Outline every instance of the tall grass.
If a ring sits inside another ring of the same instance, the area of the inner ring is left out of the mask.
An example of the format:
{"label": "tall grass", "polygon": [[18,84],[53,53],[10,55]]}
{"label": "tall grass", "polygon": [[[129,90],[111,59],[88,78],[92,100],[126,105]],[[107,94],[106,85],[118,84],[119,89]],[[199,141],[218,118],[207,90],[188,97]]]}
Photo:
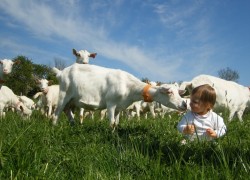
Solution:
{"label": "tall grass", "polygon": [[110,179],[108,180],[117,179],[248,179],[250,168],[250,135],[249,131],[250,127],[250,113],[243,116],[244,122],[240,123],[236,118],[230,123],[226,121],[228,130],[225,136],[213,143],[209,142],[196,142],[185,145],[180,144],[182,137],[177,131],[176,127],[180,117],[173,115],[171,119],[167,117],[164,119],[143,119],[139,121],[134,119],[128,121],[124,118],[121,119],[118,129],[113,133],[108,124],[108,120],[100,121],[97,114],[94,120],[87,120],[81,125],[77,122],[75,126],[70,126],[63,114],[57,126],[52,126],[51,122],[42,116],[38,112],[34,112],[30,120],[23,120],[17,115],[12,113],[8,113],[6,118],[0,120],[0,179]]}

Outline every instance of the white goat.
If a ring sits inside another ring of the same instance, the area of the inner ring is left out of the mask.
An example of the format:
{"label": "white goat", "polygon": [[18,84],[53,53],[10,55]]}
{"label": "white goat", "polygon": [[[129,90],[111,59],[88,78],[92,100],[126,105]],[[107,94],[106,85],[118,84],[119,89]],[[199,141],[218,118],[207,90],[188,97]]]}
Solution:
{"label": "white goat", "polygon": [[14,61],[7,59],[2,59],[4,60],[0,60],[0,84],[4,83],[4,76],[10,74],[12,72],[12,68],[14,64],[21,62],[19,61]]}
{"label": "white goat", "polygon": [[[78,51],[74,49],[72,49],[73,53],[76,57],[76,63],[83,64],[88,64],[89,62],[89,58],[92,57],[90,58],[95,58],[97,54],[98,53],[91,53],[86,50],[82,50]],[[85,108],[80,108],[80,123],[82,124],[84,119],[88,116],[90,115],[92,120],[93,118],[94,120],[94,111],[86,110],[83,109]]]}
{"label": "white goat", "polygon": [[[36,99],[39,97],[39,99],[37,102],[36,107],[40,110],[42,114],[45,114],[45,116],[51,118],[51,116],[57,106],[59,95],[59,85],[53,85],[49,86],[50,83],[51,82],[45,79],[40,79],[42,80],[38,80],[39,85],[42,92],[39,92],[34,95],[33,98]],[[80,108],[80,122],[82,125],[83,120],[88,115],[85,111],[85,115],[84,113],[84,109],[82,108]],[[91,116],[93,120],[94,119],[93,116],[93,112],[92,112]]]}
{"label": "white goat", "polygon": [[92,110],[99,109],[103,109],[107,108],[107,111],[111,127],[115,128],[119,121],[119,112],[127,108],[132,102],[144,99],[144,101],[157,101],[167,106],[180,110],[186,110],[186,104],[180,96],[177,89],[172,86],[173,85],[165,84],[158,86],[152,87],[127,72],[120,70],[106,68],[93,65],[76,63],[59,72],[57,68],[53,68],[53,70],[59,79],[60,85],[60,89],[58,105],[53,118],[53,124],[57,124],[58,118],[62,111],[65,109],[67,113],[69,121],[74,123],[74,117],[70,114],[71,107],[81,107]]}
{"label": "white goat", "polygon": [[216,93],[216,99],[215,108],[220,107],[224,107],[228,108],[230,112],[229,117],[229,121],[231,121],[236,112],[236,114],[240,121],[242,121],[242,116],[250,97],[249,88],[232,81],[228,81],[220,78],[208,75],[199,75],[191,80],[190,82],[186,82],[184,81],[180,86],[180,90],[184,90],[186,87],[190,93],[192,89],[196,87],[204,84],[208,84],[212,86],[215,89]]}
{"label": "white goat", "polygon": [[59,90],[59,85],[53,85],[49,86],[49,84],[52,82],[45,79],[41,79],[37,80],[37,82],[39,85],[39,86],[45,97],[45,104],[44,104],[47,109],[48,107],[48,110],[46,110],[46,116],[50,118],[54,109],[57,107],[58,98]]}
{"label": "white goat", "polygon": [[35,102],[31,99],[26,96],[17,96],[19,99],[28,109],[33,110],[35,109]]}
{"label": "white goat", "polygon": [[18,98],[13,92],[11,89],[6,86],[1,86],[0,84],[0,116],[1,118],[5,116],[4,109],[9,107],[13,107],[18,113],[22,114],[25,118],[30,117],[30,116],[32,113],[32,111],[25,106]]}
{"label": "white goat", "polygon": [[45,113],[46,109],[46,97],[44,93],[42,92],[37,92],[33,97],[33,99],[35,99],[39,98],[35,104],[35,108],[36,110],[40,110],[43,115],[47,114]]}
{"label": "white goat", "polygon": [[151,115],[154,120],[156,116],[154,109],[154,102],[145,102],[142,100],[138,101],[136,101],[131,104],[126,110],[126,112],[128,116],[128,118],[130,118],[132,114],[132,118],[134,115],[137,116],[137,119],[140,120],[140,117],[142,113],[145,117],[145,119],[147,119],[147,115],[149,111]]}
{"label": "white goat", "polygon": [[74,49],[73,48],[73,53],[76,57],[76,62],[80,64],[88,64],[89,62],[89,57],[96,58],[94,57],[98,54],[96,53],[90,53],[86,50],[83,50],[77,51]]}
{"label": "white goat", "polygon": [[[83,64],[87,64],[89,63],[89,59],[90,57],[92,58],[96,58],[94,57],[98,54],[96,53],[90,53],[86,50],[83,50],[77,51],[74,49],[73,48],[73,53],[76,57],[76,63]],[[83,123],[83,119],[84,119],[88,116],[90,115],[92,120],[93,118],[94,120],[94,111],[87,110],[87,111],[83,109],[85,108],[80,108],[80,121],[81,125]]]}

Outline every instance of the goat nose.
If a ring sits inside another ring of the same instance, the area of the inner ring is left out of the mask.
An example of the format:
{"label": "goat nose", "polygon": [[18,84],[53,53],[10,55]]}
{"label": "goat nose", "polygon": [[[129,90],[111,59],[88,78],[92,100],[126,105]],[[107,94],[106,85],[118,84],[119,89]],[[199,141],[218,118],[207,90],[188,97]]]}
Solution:
{"label": "goat nose", "polygon": [[3,72],[4,74],[8,74],[8,70],[7,69],[3,69]]}

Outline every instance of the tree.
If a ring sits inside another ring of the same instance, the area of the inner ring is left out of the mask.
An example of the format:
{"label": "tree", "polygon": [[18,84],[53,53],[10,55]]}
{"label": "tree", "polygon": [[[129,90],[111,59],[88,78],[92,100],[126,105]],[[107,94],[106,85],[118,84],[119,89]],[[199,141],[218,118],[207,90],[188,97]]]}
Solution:
{"label": "tree", "polygon": [[59,69],[59,70],[63,70],[66,66],[66,64],[64,60],[59,58],[54,58],[54,61],[55,67]]}
{"label": "tree", "polygon": [[40,91],[39,88],[36,83],[36,78],[45,78],[51,80],[53,80],[54,84],[58,83],[57,79],[53,73],[50,67],[43,65],[33,64],[31,60],[24,56],[18,56],[13,60],[19,60],[20,62],[19,64],[15,64],[13,67],[12,72],[7,76],[6,81],[4,85],[5,85],[12,89],[13,92],[17,95],[25,95],[31,97],[37,92]]}
{"label": "tree", "polygon": [[218,76],[223,79],[230,81],[238,82],[239,78],[239,75],[237,71],[233,70],[228,67],[226,69],[222,69],[218,71]]}
{"label": "tree", "polygon": [[29,90],[31,90],[32,86],[32,77],[33,65],[31,61],[27,58],[23,56],[19,56],[15,58],[14,59],[14,60],[18,60],[20,63],[14,65],[12,71],[8,76],[5,85],[12,89],[13,92],[18,95],[26,95]]}

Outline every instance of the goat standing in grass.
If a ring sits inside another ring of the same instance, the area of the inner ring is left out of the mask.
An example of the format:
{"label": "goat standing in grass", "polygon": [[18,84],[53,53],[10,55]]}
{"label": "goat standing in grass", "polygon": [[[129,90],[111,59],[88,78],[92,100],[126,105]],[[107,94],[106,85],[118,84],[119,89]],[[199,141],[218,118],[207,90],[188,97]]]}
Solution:
{"label": "goat standing in grass", "polygon": [[98,66],[86,64],[80,64],[76,63],[59,72],[55,67],[53,70],[56,73],[60,83],[60,89],[58,105],[53,118],[53,123],[57,124],[59,116],[64,109],[70,122],[74,122],[74,117],[72,116],[71,109],[75,107],[80,107],[91,110],[103,109],[107,108],[107,111],[110,122],[110,126],[114,128],[119,124],[119,115],[120,111],[124,110],[135,101],[143,100],[146,101],[157,101],[169,107],[184,111],[186,110],[186,103],[180,96],[177,88],[170,84],[163,84],[160,86],[151,86],[130,74],[124,71],[115,69],[106,68]]}

